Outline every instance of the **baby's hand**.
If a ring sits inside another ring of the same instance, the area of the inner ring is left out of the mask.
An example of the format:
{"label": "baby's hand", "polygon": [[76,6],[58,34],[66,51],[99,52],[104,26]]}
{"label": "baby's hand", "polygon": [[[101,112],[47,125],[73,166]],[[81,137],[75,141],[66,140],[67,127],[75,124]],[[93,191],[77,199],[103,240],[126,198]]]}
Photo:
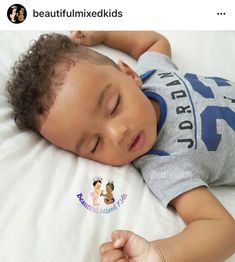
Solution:
{"label": "baby's hand", "polygon": [[101,262],[106,262],[104,261],[113,262],[115,261],[120,262],[125,262],[129,261],[138,262],[161,262],[163,261],[157,251],[151,243],[143,238],[137,235],[130,231],[118,230],[113,232],[111,236],[112,242],[107,242],[101,245],[100,250],[101,258]]}
{"label": "baby's hand", "polygon": [[93,46],[104,42],[105,36],[105,31],[71,31],[70,38],[75,41],[82,45],[89,46]]}

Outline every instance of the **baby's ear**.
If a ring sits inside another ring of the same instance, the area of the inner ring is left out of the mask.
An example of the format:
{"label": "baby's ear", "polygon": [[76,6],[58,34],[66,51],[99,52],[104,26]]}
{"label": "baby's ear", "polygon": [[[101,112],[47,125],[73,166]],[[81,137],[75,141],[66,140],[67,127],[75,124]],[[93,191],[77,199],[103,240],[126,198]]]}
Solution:
{"label": "baby's ear", "polygon": [[141,88],[142,84],[142,82],[140,78],[136,72],[129,66],[125,63],[123,61],[119,60],[117,64],[118,64],[118,66],[122,72],[128,76],[130,76],[134,81],[137,85],[137,86]]}

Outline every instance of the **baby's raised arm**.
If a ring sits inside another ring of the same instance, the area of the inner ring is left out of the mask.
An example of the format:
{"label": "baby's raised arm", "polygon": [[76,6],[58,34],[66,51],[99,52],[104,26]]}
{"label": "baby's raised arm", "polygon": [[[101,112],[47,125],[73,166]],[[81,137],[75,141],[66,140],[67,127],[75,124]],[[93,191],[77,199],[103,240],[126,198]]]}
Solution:
{"label": "baby's raised arm", "polygon": [[[220,203],[206,188],[199,187],[181,195],[173,200],[171,203],[188,226],[180,233],[172,237],[149,242],[132,232],[119,230],[112,233],[112,241],[104,243],[100,249],[101,257],[101,261],[128,261],[127,257],[132,261],[159,262],[157,261],[166,262],[221,262],[235,252],[235,222],[233,218]],[[152,225],[154,228],[156,225]]]}
{"label": "baby's raised arm", "polygon": [[140,55],[147,51],[153,51],[161,53],[171,57],[171,49],[170,44],[166,37],[156,32],[148,31],[88,31],[75,31],[71,33],[71,37],[74,41],[78,41],[81,45],[92,46],[101,43],[103,43],[108,46],[118,49],[127,53],[133,57],[133,58],[138,59]]}
{"label": "baby's raised arm", "polygon": [[175,261],[208,262],[224,261],[224,259],[232,255],[235,251],[235,222],[233,218],[222,205],[206,187],[198,187],[183,194],[177,197],[169,203],[176,209],[176,210],[188,226],[178,235],[165,239],[154,241],[154,244],[166,254],[166,261],[173,261],[171,258],[175,256],[179,259]]}

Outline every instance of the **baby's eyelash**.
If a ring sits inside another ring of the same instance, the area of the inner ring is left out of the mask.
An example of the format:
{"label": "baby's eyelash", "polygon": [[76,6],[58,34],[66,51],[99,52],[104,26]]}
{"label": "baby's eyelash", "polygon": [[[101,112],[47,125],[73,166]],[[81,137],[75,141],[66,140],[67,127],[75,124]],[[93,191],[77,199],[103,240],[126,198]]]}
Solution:
{"label": "baby's eyelash", "polygon": [[95,146],[91,151],[92,154],[94,154],[97,148],[99,143],[100,138],[99,136],[97,142]]}
{"label": "baby's eyelash", "polygon": [[[111,113],[112,116],[118,108],[120,103],[121,97],[122,96],[118,95],[117,101],[115,106],[112,112]],[[95,147],[90,151],[93,155],[96,151],[100,141],[100,137],[98,137],[97,142],[95,146]]]}
{"label": "baby's eyelash", "polygon": [[112,112],[111,111],[111,115],[113,115],[117,109],[120,103],[121,97],[119,94],[118,97],[117,102]]}

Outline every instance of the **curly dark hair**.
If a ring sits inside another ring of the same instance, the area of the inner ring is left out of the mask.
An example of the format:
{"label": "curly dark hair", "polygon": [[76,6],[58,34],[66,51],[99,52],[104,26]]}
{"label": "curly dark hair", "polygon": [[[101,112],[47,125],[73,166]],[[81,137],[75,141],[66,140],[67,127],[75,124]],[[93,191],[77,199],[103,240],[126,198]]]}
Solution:
{"label": "curly dark hair", "polygon": [[24,55],[23,53],[13,67],[8,81],[6,85],[6,89],[9,98],[8,101],[13,107],[13,116],[17,126],[21,129],[29,129],[39,131],[40,127],[40,116],[45,116],[48,112],[54,101],[57,93],[65,78],[66,74],[75,63],[82,59],[88,60],[96,64],[109,64],[117,68],[117,66],[112,60],[105,56],[73,41],[67,36],[60,34],[54,33],[41,35],[37,41],[34,41]]}

